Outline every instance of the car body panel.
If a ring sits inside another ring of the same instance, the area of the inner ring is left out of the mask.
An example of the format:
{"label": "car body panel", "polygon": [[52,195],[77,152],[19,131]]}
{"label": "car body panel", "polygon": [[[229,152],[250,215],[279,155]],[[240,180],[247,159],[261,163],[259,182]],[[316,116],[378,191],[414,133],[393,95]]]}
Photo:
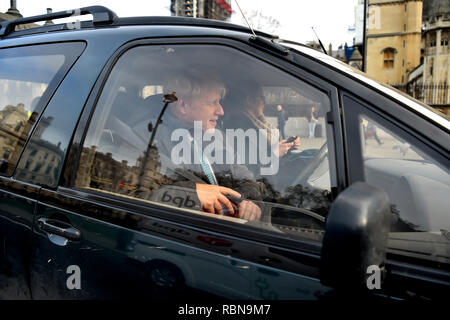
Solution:
{"label": "car body panel", "polygon": [[[69,223],[75,228],[81,231],[82,237],[81,241],[70,241],[64,246],[59,246],[51,242],[47,233],[40,230],[36,222],[33,238],[34,248],[32,257],[31,282],[33,297],[37,299],[94,299],[98,297],[110,299],[140,297],[159,299],[162,288],[155,285],[151,278],[152,267],[157,261],[159,269],[178,269],[183,278],[172,293],[182,289],[194,297],[200,297],[203,293],[233,299],[289,299],[314,300],[326,295],[331,289],[322,285],[318,279],[314,264],[314,258],[303,257],[295,252],[289,253],[282,250],[221,234],[210,233],[204,230],[173,222],[158,219],[134,209],[113,209],[96,202],[87,203],[68,194],[62,195],[48,190],[42,190],[44,196],[37,206],[36,220],[43,217],[60,219]],[[78,265],[83,275],[82,290],[69,290],[66,285],[69,275],[65,272],[70,265]],[[261,265],[258,261],[271,264],[277,268]],[[252,253],[250,261],[247,256]],[[133,288],[133,293],[128,292]]]}
{"label": "car body panel", "polygon": [[9,178],[0,177],[0,286],[0,299],[31,299],[31,294],[29,283],[29,264],[32,245],[31,241],[34,212],[37,201],[37,197],[39,188],[34,186],[15,181]]}

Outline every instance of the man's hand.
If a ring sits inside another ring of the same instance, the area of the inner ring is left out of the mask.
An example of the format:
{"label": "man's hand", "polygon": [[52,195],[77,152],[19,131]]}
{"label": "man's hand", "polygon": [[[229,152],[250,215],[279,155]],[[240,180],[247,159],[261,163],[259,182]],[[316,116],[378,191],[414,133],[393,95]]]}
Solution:
{"label": "man's hand", "polygon": [[250,201],[246,200],[245,200],[240,203],[239,208],[239,218],[244,219],[249,221],[258,220],[260,219],[261,215],[261,209],[254,203]]}
{"label": "man's hand", "polygon": [[196,184],[197,195],[204,211],[214,214],[223,214],[222,204],[229,210],[230,215],[234,215],[236,217],[250,221],[255,220],[259,220],[261,216],[261,209],[257,205],[250,201],[244,199],[239,205],[239,212],[235,212],[230,201],[225,195],[230,195],[237,198],[241,198],[240,194],[232,189],[215,185],[203,184]]}
{"label": "man's hand", "polygon": [[295,148],[296,149],[300,147],[300,138],[298,137],[293,141],[288,143],[287,140],[288,139],[281,140],[278,144],[278,150],[275,150],[275,154],[279,156],[280,158],[287,154],[287,153],[291,148]]}
{"label": "man's hand", "polygon": [[228,209],[230,214],[232,215],[236,214],[230,201],[225,195],[230,195],[239,198],[242,196],[239,193],[229,188],[223,187],[217,185],[201,184],[196,184],[196,189],[197,195],[201,203],[203,210],[210,213],[223,214],[222,204]]}

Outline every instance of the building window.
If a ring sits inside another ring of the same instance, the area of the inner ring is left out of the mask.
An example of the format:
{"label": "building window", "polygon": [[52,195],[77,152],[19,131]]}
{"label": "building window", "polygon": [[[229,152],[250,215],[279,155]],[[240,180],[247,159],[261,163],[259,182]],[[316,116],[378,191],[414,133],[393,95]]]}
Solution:
{"label": "building window", "polygon": [[403,47],[406,48],[406,40],[403,40]]}
{"label": "building window", "polygon": [[35,172],[39,172],[42,166],[42,164],[41,163],[37,163],[33,171]]}
{"label": "building window", "polygon": [[383,56],[384,62],[383,67],[387,69],[395,67],[394,66],[394,55],[396,51],[395,49],[391,48],[385,48],[383,52]]}
{"label": "building window", "polygon": [[22,121],[19,121],[16,126],[14,130],[17,131],[19,131],[22,125]]}
{"label": "building window", "polygon": [[447,38],[443,38],[441,41],[441,46],[448,46],[448,39]]}
{"label": "building window", "polygon": [[435,47],[436,45],[436,41],[435,37],[431,37],[429,42],[429,46],[431,47]]}

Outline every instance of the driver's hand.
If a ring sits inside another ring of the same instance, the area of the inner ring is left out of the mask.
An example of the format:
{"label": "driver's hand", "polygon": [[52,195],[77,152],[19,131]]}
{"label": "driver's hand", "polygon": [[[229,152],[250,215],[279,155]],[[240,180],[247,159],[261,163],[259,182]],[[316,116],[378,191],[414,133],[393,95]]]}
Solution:
{"label": "driver's hand", "polygon": [[245,200],[240,203],[239,208],[239,218],[244,219],[249,221],[258,220],[260,219],[261,215],[261,209],[254,203],[250,201],[246,200]]}
{"label": "driver's hand", "polygon": [[239,198],[241,197],[241,194],[229,188],[223,187],[217,185],[201,184],[196,184],[196,192],[201,204],[204,211],[214,214],[223,214],[223,210],[222,205],[226,207],[231,215],[235,214],[233,207],[229,199],[224,196],[229,195]]}

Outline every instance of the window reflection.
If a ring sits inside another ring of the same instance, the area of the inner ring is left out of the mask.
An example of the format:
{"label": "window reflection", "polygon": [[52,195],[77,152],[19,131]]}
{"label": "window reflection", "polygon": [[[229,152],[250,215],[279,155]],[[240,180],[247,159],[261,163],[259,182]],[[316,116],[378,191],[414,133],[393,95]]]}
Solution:
{"label": "window reflection", "polygon": [[[227,216],[225,207],[209,209],[202,203],[200,186],[217,185],[245,196],[245,200],[228,198],[232,205],[242,209],[241,201],[251,202],[261,210],[262,214],[252,225],[277,232],[290,233],[280,226],[296,228],[323,230],[324,222],[332,201],[326,130],[324,116],[330,107],[328,97],[317,89],[258,60],[226,47],[200,46],[140,47],[132,49],[119,59],[108,80],[98,102],[84,142],[75,186],[147,201],[152,201],[189,210],[195,213],[243,224],[254,219],[235,215]],[[280,137],[280,124],[277,109],[280,104],[285,110],[285,138]],[[317,121],[314,136],[309,136],[309,117],[314,106]],[[173,95],[177,98],[165,105],[167,95]],[[289,146],[280,151],[286,142]],[[155,141],[150,144],[152,133]],[[162,121],[156,126],[159,116]],[[190,153],[186,159],[184,152]],[[201,121],[198,128],[195,123]]]}
{"label": "window reflection", "polygon": [[391,200],[394,219],[391,231],[405,232],[412,231],[427,231],[438,232],[450,229],[450,220],[448,215],[450,187],[450,176],[448,170],[439,165],[413,145],[397,136],[368,117],[360,117],[360,124],[362,140],[365,175],[368,182],[385,190],[389,196]]}

